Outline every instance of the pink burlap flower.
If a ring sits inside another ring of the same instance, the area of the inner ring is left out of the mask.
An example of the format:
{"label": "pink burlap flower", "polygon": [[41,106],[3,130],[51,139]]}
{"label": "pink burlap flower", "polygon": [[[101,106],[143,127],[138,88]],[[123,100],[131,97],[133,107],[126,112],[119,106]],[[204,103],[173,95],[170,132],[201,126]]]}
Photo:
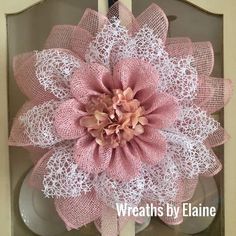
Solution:
{"label": "pink burlap flower", "polygon": [[82,66],[75,70],[70,80],[70,90],[73,97],[61,103],[55,112],[55,129],[61,140],[76,140],[74,157],[79,167],[89,173],[98,174],[104,171],[112,178],[120,180],[128,180],[138,175],[143,163],[155,165],[163,158],[166,153],[166,141],[159,131],[161,129],[168,128],[176,120],[179,108],[176,100],[174,97],[163,92],[158,92],[158,74],[154,67],[144,61],[137,59],[125,59],[116,64],[111,73],[107,68],[96,63]]}
{"label": "pink burlap flower", "polygon": [[[106,17],[90,9],[86,10],[79,24],[75,26],[69,25],[55,26],[46,41],[44,50],[20,55],[14,59],[14,75],[19,86],[28,99],[15,117],[10,136],[9,144],[39,151],[43,154],[33,169],[30,181],[31,185],[43,191],[46,197],[54,198],[57,211],[69,230],[73,228],[77,229],[86,224],[95,221],[106,236],[117,235],[120,229],[107,227],[117,223],[116,203],[127,203],[130,207],[139,206],[144,202],[164,207],[168,204],[179,206],[193,196],[199,176],[213,176],[221,170],[221,164],[211,148],[222,144],[228,139],[228,135],[216,120],[212,119],[211,114],[220,109],[227,103],[231,95],[231,80],[210,77],[213,68],[214,54],[210,42],[192,43],[189,38],[167,38],[168,22],[164,12],[154,3],[136,18],[118,1],[109,11]],[[168,224],[182,223],[183,217],[180,213],[177,218],[166,215],[165,211],[161,219]],[[120,227],[128,221],[128,217],[118,219]]]}

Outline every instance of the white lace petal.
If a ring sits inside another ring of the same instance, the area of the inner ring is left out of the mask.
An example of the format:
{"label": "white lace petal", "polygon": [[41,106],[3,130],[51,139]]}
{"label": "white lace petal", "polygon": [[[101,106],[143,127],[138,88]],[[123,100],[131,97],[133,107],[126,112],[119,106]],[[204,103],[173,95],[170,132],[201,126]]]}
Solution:
{"label": "white lace petal", "polygon": [[73,55],[70,51],[61,49],[49,49],[37,52],[36,50],[36,76],[39,82],[44,88],[45,90],[50,92],[56,97],[61,100],[70,98],[69,79],[76,68],[79,68],[81,61]]}
{"label": "white lace petal", "polygon": [[145,185],[145,181],[143,177],[143,176],[138,177],[130,181],[125,183],[120,181],[115,181],[110,178],[104,173],[102,173],[102,174],[98,176],[95,182],[95,189],[99,197],[108,205],[113,208],[116,208],[116,203],[126,203],[130,206],[137,206],[140,202],[142,198]]}
{"label": "white lace petal", "polygon": [[187,178],[195,178],[199,175],[204,174],[215,168],[218,163],[215,157],[209,149],[202,143],[191,139],[181,134],[174,133],[170,132],[163,132],[163,136],[164,135],[168,141],[168,149],[167,156],[170,156],[177,166],[182,177]]}
{"label": "white lace petal", "polygon": [[134,37],[130,36],[127,29],[120,25],[120,20],[113,18],[110,23],[106,24],[103,28],[97,35],[94,41],[91,42],[86,54],[86,62],[97,62],[111,68],[119,61],[126,58],[138,58],[147,61],[155,67],[159,73],[160,79],[160,83],[159,87],[160,91],[166,92],[176,97],[180,102],[185,103],[194,99],[196,95],[198,78],[197,77],[197,71],[193,64],[194,60],[192,56],[179,59],[169,56],[161,39],[157,38],[153,30],[147,27],[146,26],[140,29]]}
{"label": "white lace petal", "polygon": [[35,106],[19,117],[19,121],[23,124],[24,128],[24,131],[26,135],[32,143],[33,145],[38,146],[44,148],[50,147],[61,141],[61,139],[56,133],[54,126],[54,113],[57,108],[60,102],[51,100],[51,101],[38,105]]}
{"label": "white lace petal", "polygon": [[220,123],[215,120],[207,115],[206,111],[201,110],[200,108],[195,105],[189,106],[190,105],[186,105],[182,107],[181,113],[179,118],[175,123],[173,127],[174,131],[182,134],[187,136],[191,139],[203,143],[209,135],[213,133],[220,127]]}
{"label": "white lace petal", "polygon": [[79,169],[73,158],[73,148],[66,146],[62,146],[56,148],[53,154],[50,158],[47,164],[46,170],[47,174],[44,175],[43,184],[44,187],[43,192],[46,197],[77,197],[84,193],[91,191],[92,187],[92,180],[91,176],[87,173]]}
{"label": "white lace petal", "polygon": [[165,203],[170,202],[175,200],[179,189],[179,186],[178,182],[180,177],[180,173],[175,163],[170,157],[165,157],[167,158],[163,158],[157,166],[145,166],[143,170],[143,178],[146,180],[143,195],[144,200],[152,201],[156,202],[157,201],[160,203]]}
{"label": "white lace petal", "polygon": [[[96,37],[90,44],[85,56],[85,60],[89,63],[93,63],[95,62],[103,65],[107,67],[111,67],[112,65],[112,54],[117,55],[119,48],[121,45],[125,45],[130,39],[128,32],[128,30],[124,27],[120,25],[120,20],[116,19],[117,18],[112,18],[110,22],[103,27]],[[114,59],[117,58],[116,55]]]}

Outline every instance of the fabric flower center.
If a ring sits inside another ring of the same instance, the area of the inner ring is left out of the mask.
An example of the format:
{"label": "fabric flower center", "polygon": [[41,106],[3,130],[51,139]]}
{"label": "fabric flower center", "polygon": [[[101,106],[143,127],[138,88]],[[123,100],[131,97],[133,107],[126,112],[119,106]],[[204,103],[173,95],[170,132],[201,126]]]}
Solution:
{"label": "fabric flower center", "polygon": [[86,106],[86,110],[88,115],[81,118],[80,123],[81,126],[86,127],[89,132],[95,139],[98,144],[104,146],[108,146],[114,148],[120,145],[124,145],[125,143],[129,141],[135,136],[142,134],[144,131],[144,127],[142,127],[148,123],[148,119],[144,117],[145,110],[137,99],[134,99],[134,94],[131,88],[128,87],[126,90],[114,89],[112,94],[104,94],[97,96],[92,97],[90,102]]}

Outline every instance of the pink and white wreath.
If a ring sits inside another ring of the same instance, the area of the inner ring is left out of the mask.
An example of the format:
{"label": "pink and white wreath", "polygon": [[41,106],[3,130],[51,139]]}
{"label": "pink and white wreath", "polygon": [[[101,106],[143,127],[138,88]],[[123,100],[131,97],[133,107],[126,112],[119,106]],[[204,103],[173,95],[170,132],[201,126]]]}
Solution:
{"label": "pink and white wreath", "polygon": [[[177,206],[191,198],[200,175],[209,176],[217,174],[221,168],[221,163],[212,151],[212,147],[222,144],[226,141],[228,136],[218,122],[212,118],[211,114],[222,108],[229,99],[231,92],[231,81],[210,77],[213,68],[214,56],[210,42],[193,43],[189,38],[167,38],[168,22],[165,13],[154,3],[135,19],[129,10],[118,1],[109,11],[107,17],[90,9],[86,10],[78,25],[58,25],[53,28],[42,51],[36,51],[16,57],[14,63],[14,75],[19,87],[28,99],[15,118],[9,140],[11,145],[42,150],[44,154],[35,165],[30,180],[31,185],[43,191],[46,197],[54,198],[56,210],[69,229],[78,228],[93,221],[100,222],[102,227],[103,218],[109,221],[115,218],[116,203],[126,203],[130,206],[139,206],[145,203],[151,203],[164,206],[168,203]],[[162,220],[169,224],[177,224],[182,222],[182,214],[176,219],[163,214]],[[119,18],[113,15],[118,7],[120,11]],[[120,219],[121,227],[128,219]]]}

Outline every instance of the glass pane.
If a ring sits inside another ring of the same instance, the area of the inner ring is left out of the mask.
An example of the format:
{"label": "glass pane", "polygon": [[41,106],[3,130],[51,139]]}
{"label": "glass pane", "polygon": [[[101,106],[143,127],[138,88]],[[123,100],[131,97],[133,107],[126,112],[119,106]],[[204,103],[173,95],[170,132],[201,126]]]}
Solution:
{"label": "glass pane", "polygon": [[[194,41],[210,41],[213,45],[215,56],[215,64],[212,76],[219,77],[223,77],[223,16],[212,14],[204,11],[183,1],[177,0],[149,0],[141,1],[133,0],[132,2],[133,14],[136,16],[148,7],[153,2],[159,5],[164,11],[168,17],[169,21],[169,28],[168,37],[190,37]],[[163,235],[167,236],[171,235],[182,236],[192,235],[190,232],[195,230],[198,224],[200,228],[196,231],[202,231],[193,235],[205,236],[211,236],[209,235],[219,236],[224,235],[224,216],[223,188],[224,190],[223,181],[224,175],[222,170],[220,173],[211,180],[202,178],[194,197],[193,197],[192,201],[201,203],[202,199],[199,199],[199,193],[201,196],[201,191],[204,191],[204,185],[207,186],[207,181],[211,181],[211,187],[216,181],[217,188],[211,190],[207,189],[207,194],[209,198],[209,204],[214,204],[218,205],[218,211],[216,216],[212,223],[209,225],[209,219],[203,217],[200,219],[191,219],[183,225],[172,227],[166,225],[157,218],[153,218],[148,228],[142,232],[138,234],[139,236],[154,235]],[[222,163],[223,163],[223,145],[214,150]],[[223,110],[214,115],[223,125]],[[219,199],[219,205],[217,203]]]}
{"label": "glass pane", "polygon": [[[18,88],[13,77],[12,62],[13,57],[18,54],[34,50],[41,49],[50,31],[54,25],[63,24],[71,24],[76,25],[79,21],[83,13],[86,8],[91,8],[97,11],[98,8],[97,1],[91,0],[82,1],[74,0],[47,0],[17,14],[7,15],[8,45],[8,83],[9,105],[9,126],[11,127],[13,118],[20,107],[24,104],[25,98]],[[21,218],[19,210],[19,194],[22,183],[28,171],[32,166],[31,158],[27,152],[20,148],[11,147],[10,150],[11,185],[12,207],[12,218],[13,222],[12,229],[12,235],[17,236],[28,236],[37,235],[28,229]],[[91,225],[84,227],[79,231],[74,231],[66,232],[60,235],[95,235],[97,231],[92,223]],[[40,202],[36,202],[36,207],[40,215]]]}

